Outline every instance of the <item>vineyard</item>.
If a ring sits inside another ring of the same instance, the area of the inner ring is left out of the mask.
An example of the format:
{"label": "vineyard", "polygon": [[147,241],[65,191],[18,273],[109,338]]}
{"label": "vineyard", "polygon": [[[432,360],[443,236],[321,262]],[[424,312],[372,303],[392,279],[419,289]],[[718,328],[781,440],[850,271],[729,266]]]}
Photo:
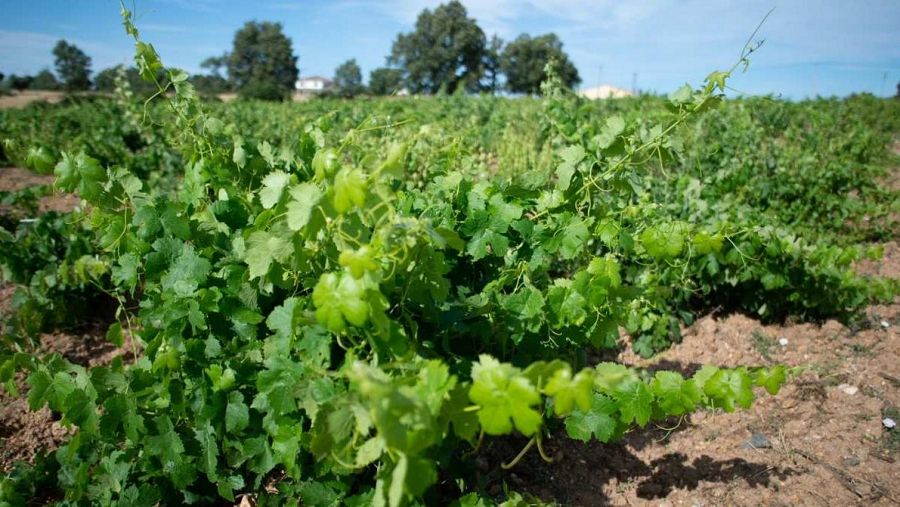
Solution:
{"label": "vineyard", "polygon": [[[138,71],[160,91],[148,101],[135,96],[122,75],[112,96],[83,97],[0,112],[0,191],[0,439],[0,505],[460,505],[603,504],[653,500],[816,505],[816,494],[867,504],[897,502],[898,418],[900,375],[897,137],[900,133],[900,101],[869,96],[789,102],[770,97],[725,99],[726,83],[747,61],[661,96],[590,102],[568,93],[551,71],[536,99],[454,95],[347,100],[325,99],[295,104],[201,100],[183,72],[167,67],[124,12],[126,30],[134,39]],[[865,435],[866,459],[847,466],[845,448],[803,450],[803,434]],[[706,495],[689,493],[708,482],[741,483]],[[707,454],[737,451],[751,458],[714,461]],[[846,410],[843,419],[823,416],[827,410]]]}

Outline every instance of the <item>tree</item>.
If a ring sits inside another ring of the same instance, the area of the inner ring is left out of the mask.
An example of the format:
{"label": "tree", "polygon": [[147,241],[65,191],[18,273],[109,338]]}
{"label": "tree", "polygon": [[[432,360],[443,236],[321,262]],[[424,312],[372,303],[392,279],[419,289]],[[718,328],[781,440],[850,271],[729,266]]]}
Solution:
{"label": "tree", "polygon": [[115,88],[115,80],[120,66],[115,66],[104,69],[100,71],[95,75],[94,82],[94,86],[95,90],[103,92],[112,92]]}
{"label": "tree", "polygon": [[435,93],[443,88],[452,94],[460,85],[469,91],[477,91],[482,71],[482,63],[485,51],[485,35],[474,19],[468,17],[465,7],[458,0],[453,0],[437,7],[433,12],[428,9],[423,10],[417,18],[415,31],[405,34],[399,34],[393,45],[389,62],[404,69],[407,86],[415,93]]}
{"label": "tree", "polygon": [[403,72],[399,69],[384,67],[372,70],[369,79],[369,93],[376,95],[391,95],[399,92],[402,88]]}
{"label": "tree", "polygon": [[211,74],[207,75],[199,74],[195,74],[190,77],[190,81],[194,86],[197,92],[204,96],[215,95],[231,91],[231,86],[227,79],[219,75]]}
{"label": "tree", "polygon": [[504,41],[495,34],[492,37],[486,49],[483,63],[485,83],[485,89],[493,95],[498,91],[500,86],[499,81],[499,77],[501,73],[501,59]]}
{"label": "tree", "polygon": [[[129,67],[125,69],[125,77],[133,93],[139,96],[148,96],[157,92],[156,85],[141,78],[139,71],[134,67]],[[120,65],[104,69],[97,73],[94,80],[94,86],[95,90],[105,92],[113,92],[116,88],[116,80],[122,66]],[[167,78],[165,71],[161,68],[157,74],[157,80],[161,85],[165,86]]]}
{"label": "tree", "polygon": [[362,77],[361,70],[355,59],[350,59],[343,63],[335,69],[334,82],[337,95],[347,98],[351,98],[363,92]]}
{"label": "tree", "polygon": [[55,57],[55,64],[57,72],[66,90],[71,91],[87,90],[90,86],[90,77],[91,58],[88,56],[76,46],[68,43],[64,40],[59,40],[53,50],[53,54]]}
{"label": "tree", "polygon": [[282,25],[277,22],[248,22],[235,34],[233,48],[228,60],[228,68],[229,76],[235,88],[242,97],[270,100],[282,100],[290,98],[298,76],[297,57],[293,55],[291,40],[283,34]]}
{"label": "tree", "polygon": [[539,92],[541,83],[546,77],[544,70],[546,63],[552,59],[556,61],[557,72],[564,85],[571,88],[581,82],[577,69],[571,62],[562,47],[562,43],[554,32],[533,38],[527,34],[522,34],[513,41],[508,44],[502,54],[501,63],[501,68],[506,77],[506,85],[508,90],[515,93],[522,93],[535,94]]}
{"label": "tree", "polygon": [[200,67],[210,71],[210,75],[214,76],[223,77],[221,73],[223,68],[227,71],[230,58],[229,53],[224,53],[220,56],[213,56],[207,58],[200,63]]}
{"label": "tree", "polygon": [[29,88],[34,78],[31,76],[26,75],[24,76],[18,76],[12,73],[7,79],[10,88],[12,89],[21,91]]}
{"label": "tree", "polygon": [[60,84],[53,73],[48,69],[44,69],[35,76],[29,85],[29,89],[34,90],[41,90],[48,91],[57,90],[60,88]]}
{"label": "tree", "polygon": [[227,72],[230,54],[224,53],[220,56],[216,56],[208,57],[200,63],[200,67],[209,71],[208,74],[194,74],[190,79],[196,90],[203,95],[216,95],[222,93],[228,92],[232,90],[231,84],[228,80],[222,73],[223,68]]}

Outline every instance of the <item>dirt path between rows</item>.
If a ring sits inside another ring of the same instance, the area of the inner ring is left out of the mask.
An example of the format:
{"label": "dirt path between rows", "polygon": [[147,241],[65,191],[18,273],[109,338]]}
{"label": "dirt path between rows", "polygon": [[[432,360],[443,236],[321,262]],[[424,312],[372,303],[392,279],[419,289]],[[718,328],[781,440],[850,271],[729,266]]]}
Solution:
{"label": "dirt path between rows", "polygon": [[[47,186],[52,185],[55,179],[53,175],[41,175],[21,168],[9,167],[0,169],[0,192],[16,192],[30,187]],[[38,198],[37,207],[38,214],[53,211],[62,213],[74,210],[79,205],[80,200],[77,196],[50,190],[48,194]],[[0,213],[10,213],[12,206],[0,204]]]}
{"label": "dirt path between rows", "polygon": [[42,91],[25,90],[15,92],[9,95],[0,95],[0,109],[13,108],[22,108],[34,102],[46,102],[52,104],[62,101],[65,96],[64,92],[54,91]]}

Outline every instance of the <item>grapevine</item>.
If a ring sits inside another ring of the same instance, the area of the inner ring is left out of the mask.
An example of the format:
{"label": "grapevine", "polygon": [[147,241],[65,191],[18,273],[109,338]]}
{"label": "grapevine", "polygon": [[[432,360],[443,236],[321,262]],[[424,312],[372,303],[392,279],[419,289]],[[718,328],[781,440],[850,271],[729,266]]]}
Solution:
{"label": "grapevine", "polygon": [[[30,166],[53,169],[58,190],[78,194],[84,205],[65,220],[46,214],[37,225],[0,233],[5,245],[35,238],[0,258],[34,293],[109,298],[118,309],[108,338],[121,346],[127,336],[135,344],[134,359],[86,369],[57,355],[41,356],[25,343],[11,343],[0,357],[0,379],[13,391],[15,371],[26,371],[30,409],[48,407],[78,431],[54,453],[59,487],[71,504],[142,505],[231,502],[250,494],[261,505],[409,505],[450,503],[437,488],[488,439],[517,434],[529,438],[521,453],[496,467],[513,468],[527,451],[548,459],[541,442],[558,427],[574,440],[608,443],[645,426],[701,410],[731,411],[749,408],[759,392],[776,395],[791,373],[783,366],[721,368],[709,364],[690,376],[589,360],[585,351],[614,347],[622,327],[635,334],[637,352],[648,355],[668,344],[681,322],[692,319],[691,307],[741,285],[746,299],[734,304],[766,316],[766,302],[815,316],[849,313],[874,299],[893,296],[892,282],[858,278],[847,268],[863,251],[791,237],[794,228],[747,226],[761,217],[752,202],[737,198],[708,213],[710,197],[692,189],[702,176],[689,171],[694,159],[712,156],[676,135],[694,123],[724,121],[717,107],[732,71],[712,73],[698,90],[686,85],[667,97],[665,109],[643,117],[619,113],[583,122],[585,105],[548,80],[540,106],[541,125],[529,125],[528,139],[540,147],[532,161],[515,152],[503,154],[511,169],[524,164],[530,170],[483,176],[484,165],[446,132],[385,113],[352,115],[352,126],[337,129],[334,114],[324,114],[269,141],[269,125],[246,131],[231,113],[200,101],[183,71],[167,68],[122,7],[125,30],[135,41],[135,64],[159,92],[138,110],[125,89],[119,92],[128,127],[144,143],[177,149],[177,157],[151,149],[137,157],[98,154],[92,149],[30,152]],[[41,260],[25,257],[50,236],[41,227],[56,227],[66,233]],[[68,276],[60,286],[42,287],[39,280],[62,258]],[[12,503],[21,497],[25,482],[7,478],[0,489],[0,499]],[[457,497],[474,502],[481,493],[461,485]],[[174,166],[182,168],[178,184],[162,184]],[[143,165],[145,156],[165,168],[161,175]],[[713,188],[728,186],[740,173],[720,179]],[[792,210],[801,221],[809,209]],[[659,177],[677,167],[678,177]]]}

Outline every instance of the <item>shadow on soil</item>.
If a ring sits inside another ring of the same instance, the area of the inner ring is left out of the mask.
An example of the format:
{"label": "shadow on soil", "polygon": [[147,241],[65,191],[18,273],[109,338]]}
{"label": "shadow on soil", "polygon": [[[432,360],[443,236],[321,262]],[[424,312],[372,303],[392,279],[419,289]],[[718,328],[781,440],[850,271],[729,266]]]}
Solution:
{"label": "shadow on soil", "polygon": [[[513,469],[503,470],[499,464],[511,461],[528,442],[523,436],[490,440],[476,459],[481,483],[487,493],[502,498],[503,487],[564,505],[593,506],[622,502],[615,492],[629,490],[640,499],[655,500],[665,498],[675,490],[696,490],[704,484],[737,482],[750,487],[772,487],[775,479],[782,480],[802,472],[798,469],[773,466],[765,462],[753,462],[741,458],[717,459],[705,454],[688,455],[681,452],[670,452],[649,461],[644,461],[635,453],[650,446],[662,444],[674,434],[694,428],[687,419],[673,418],[635,430],[616,443],[604,444],[596,441],[584,443],[568,438],[561,424],[544,440],[543,449],[554,461],[547,464],[533,448]],[[686,376],[692,375],[700,368],[699,364],[661,361],[651,367],[650,371],[664,369],[677,371]]]}
{"label": "shadow on soil", "polygon": [[[615,444],[583,443],[567,438],[562,430],[556,432],[557,437],[544,443],[545,451],[554,458],[554,463],[545,463],[534,450],[511,470],[503,471],[498,464],[514,457],[528,441],[523,438],[497,440],[486,449],[483,458],[479,458],[479,468],[489,472],[482,478],[489,494],[496,495],[503,490],[502,486],[505,482],[511,490],[528,493],[547,501],[553,501],[565,505],[607,505],[614,502],[609,495],[609,485],[623,489],[636,489],[636,497],[651,500],[664,498],[676,489],[695,490],[703,483],[728,483],[740,481],[751,487],[770,487],[774,478],[783,479],[801,472],[792,468],[781,468],[737,458],[717,460],[707,455],[689,456],[679,452],[672,452],[649,462],[643,461],[632,452],[665,437],[669,432],[654,428],[634,432]],[[690,426],[683,423],[677,432]]]}

